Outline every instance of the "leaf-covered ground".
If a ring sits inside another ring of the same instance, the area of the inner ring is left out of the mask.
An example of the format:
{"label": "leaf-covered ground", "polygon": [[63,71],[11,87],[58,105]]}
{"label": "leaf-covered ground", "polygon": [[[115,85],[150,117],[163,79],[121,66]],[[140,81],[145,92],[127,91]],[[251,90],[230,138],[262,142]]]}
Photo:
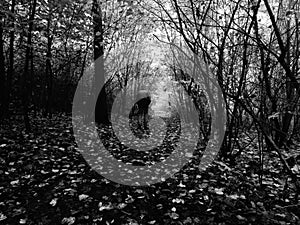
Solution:
{"label": "leaf-covered ground", "polygon": [[[0,224],[132,224],[281,224],[299,224],[300,206],[295,203],[295,190],[289,179],[285,186],[287,177],[282,169],[275,153],[270,153],[265,156],[265,166],[262,186],[259,184],[258,171],[258,154],[254,145],[253,150],[242,153],[235,166],[230,165],[225,162],[215,161],[213,165],[204,172],[200,173],[197,167],[197,157],[172,177],[161,183],[145,187],[139,187],[125,186],[111,182],[92,170],[78,151],[73,135],[71,118],[64,115],[57,115],[50,119],[46,119],[39,116],[32,117],[32,132],[27,134],[23,131],[22,118],[16,116],[2,123],[0,129]],[[124,153],[118,152],[118,156],[125,160],[131,157],[130,152]]]}

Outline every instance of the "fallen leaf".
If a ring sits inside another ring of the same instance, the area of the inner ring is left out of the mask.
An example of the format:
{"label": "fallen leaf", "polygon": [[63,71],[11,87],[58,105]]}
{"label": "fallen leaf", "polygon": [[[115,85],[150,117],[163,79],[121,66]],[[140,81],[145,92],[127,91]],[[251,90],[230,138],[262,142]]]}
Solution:
{"label": "fallen leaf", "polygon": [[79,201],[81,201],[86,199],[90,196],[88,195],[82,194],[80,195],[79,196]]}
{"label": "fallen leaf", "polygon": [[49,204],[52,206],[55,206],[57,203],[58,198],[54,198],[54,200],[53,198]]}
{"label": "fallen leaf", "polygon": [[74,224],[76,219],[74,218],[76,217],[71,217],[67,218],[63,218],[62,223],[62,224],[66,224],[70,225]]}

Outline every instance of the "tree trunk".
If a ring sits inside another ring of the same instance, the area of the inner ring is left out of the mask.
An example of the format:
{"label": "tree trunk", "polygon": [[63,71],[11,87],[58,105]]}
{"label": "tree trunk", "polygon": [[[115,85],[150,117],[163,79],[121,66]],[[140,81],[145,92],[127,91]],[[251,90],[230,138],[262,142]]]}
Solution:
{"label": "tree trunk", "polygon": [[4,17],[2,13],[0,11],[0,117],[1,119],[4,115],[5,109],[5,86],[6,82],[5,71],[5,67],[4,65],[5,61],[4,54],[4,50],[3,31],[3,23]]}
{"label": "tree trunk", "polygon": [[23,112],[24,120],[26,131],[30,131],[30,125],[28,108],[29,106],[29,98],[31,87],[31,80],[30,76],[31,74],[29,70],[29,65],[31,61],[32,63],[32,34],[34,18],[35,17],[36,5],[37,1],[33,0],[33,4],[32,2],[30,13],[31,12],[29,19],[29,24],[27,40],[26,56],[25,61],[23,77],[23,91],[22,96]]}
{"label": "tree trunk", "polygon": [[14,18],[15,10],[15,0],[12,0],[11,7],[11,13],[13,16],[12,15],[10,19],[11,27],[10,35],[9,50],[9,64],[7,76],[7,80],[6,99],[6,105],[7,111],[8,113],[9,107],[11,100],[12,81],[14,74],[14,50],[15,32],[15,16]]}
{"label": "tree trunk", "polygon": [[95,78],[93,88],[93,93],[98,93],[98,88],[103,87],[99,95],[100,96],[91,96],[97,99],[96,103],[95,112],[95,119],[98,124],[108,125],[109,123],[108,111],[107,98],[107,94],[105,88],[105,82],[104,59],[104,48],[103,43],[104,39],[103,34],[103,28],[102,13],[101,8],[97,0],[93,0],[93,7],[92,7],[94,31],[94,51],[95,73]]}
{"label": "tree trunk", "polygon": [[49,13],[47,21],[47,45],[46,64],[46,72],[45,70],[46,78],[46,94],[45,92],[46,97],[45,108],[45,112],[47,116],[51,117],[52,113],[52,88],[53,84],[52,69],[51,61],[52,55],[51,51],[52,47],[53,37],[51,34],[50,27],[51,24],[52,10],[51,2],[49,2]]}

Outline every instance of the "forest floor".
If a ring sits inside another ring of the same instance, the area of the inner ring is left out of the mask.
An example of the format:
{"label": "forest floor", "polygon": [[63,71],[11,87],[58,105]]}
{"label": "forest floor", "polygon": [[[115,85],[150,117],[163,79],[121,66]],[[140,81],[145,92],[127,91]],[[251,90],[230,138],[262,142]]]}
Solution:
{"label": "forest floor", "polygon": [[[212,166],[203,172],[199,172],[196,163],[188,163],[182,170],[163,182],[143,187],[126,186],[109,181],[93,170],[87,163],[77,149],[73,134],[72,121],[70,117],[65,115],[57,115],[49,119],[39,116],[31,117],[32,133],[25,134],[21,116],[14,116],[8,121],[4,121],[0,127],[0,224],[31,224],[36,225],[43,224],[126,224],[130,225],[145,224],[221,224],[300,224],[300,205],[295,200],[295,188],[281,166],[276,153],[270,152],[264,156],[265,166],[261,185],[259,181],[258,151],[254,144],[251,150],[244,151],[236,161],[236,165],[230,165],[226,162],[215,161]],[[131,154],[119,152],[117,155],[123,154],[121,158],[126,161],[127,156],[132,158]],[[299,150],[300,146],[293,146]]]}

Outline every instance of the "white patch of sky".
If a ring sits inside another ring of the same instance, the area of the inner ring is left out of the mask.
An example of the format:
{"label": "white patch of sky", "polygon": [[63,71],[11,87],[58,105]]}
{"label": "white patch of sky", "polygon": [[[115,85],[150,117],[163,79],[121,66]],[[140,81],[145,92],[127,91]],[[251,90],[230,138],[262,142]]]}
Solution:
{"label": "white patch of sky", "polygon": [[170,77],[169,77],[165,76],[167,77],[162,77],[157,79],[157,84],[155,93],[153,95],[154,99],[154,103],[152,104],[151,108],[154,112],[154,116],[157,116],[166,117],[170,116],[171,110],[170,105],[169,107],[169,102],[171,102],[171,98],[172,90],[170,87],[171,80]]}
{"label": "white patch of sky", "polygon": [[160,76],[157,76],[155,80],[155,91],[151,94],[152,98],[151,108],[155,116],[167,117],[170,116],[171,111],[171,107],[169,106],[169,102],[172,102],[172,98],[173,94],[172,93],[174,90],[172,84],[171,78],[168,74],[168,71],[165,63],[167,59],[167,54],[170,48],[168,44],[165,44],[159,41],[154,35],[156,35],[160,40],[167,41],[164,31],[158,28],[156,28],[149,36],[149,38],[143,40],[143,46],[145,46],[143,50],[146,53],[142,56],[142,60],[152,61],[151,68],[158,68]]}

